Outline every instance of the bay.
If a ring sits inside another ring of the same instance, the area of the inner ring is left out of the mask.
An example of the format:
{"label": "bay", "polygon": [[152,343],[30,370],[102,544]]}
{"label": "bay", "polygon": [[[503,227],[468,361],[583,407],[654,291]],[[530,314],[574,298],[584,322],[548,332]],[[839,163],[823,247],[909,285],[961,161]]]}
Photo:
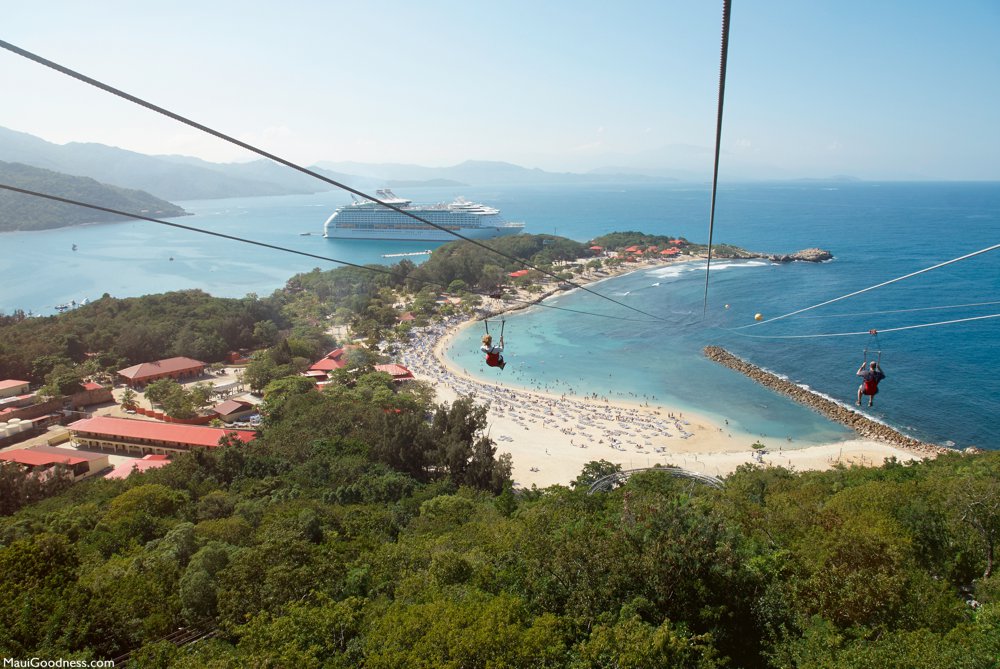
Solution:
{"label": "bay", "polygon": [[[852,405],[857,368],[872,337],[827,335],[916,325],[997,313],[1000,296],[1000,252],[988,253],[788,319],[744,329],[758,311],[769,318],[870,286],[1000,242],[1000,183],[790,182],[725,185],[720,189],[714,240],[762,251],[785,253],[816,245],[832,251],[836,259],[824,264],[713,263],[706,308],[704,304],[704,269],[695,265],[636,273],[599,284],[597,289],[668,319],[654,324],[620,320],[635,314],[580,291],[558,297],[558,303],[611,317],[570,316],[537,308],[510,318],[509,351],[522,384],[572,388],[579,394],[615,392],[702,409],[751,432],[809,442],[845,437],[846,430],[703,359],[703,345],[720,344],[753,362]],[[0,234],[0,270],[7,279],[0,293],[0,310],[50,314],[58,304],[110,295],[122,297],[195,287],[219,296],[265,295],[282,286],[293,274],[337,264],[142,222],[127,222],[48,231]],[[1000,447],[1000,318],[881,334],[878,341],[887,375],[871,415],[921,439],[960,446]],[[397,193],[420,202],[447,201],[458,195],[499,207],[508,220],[524,220],[528,232],[557,234],[584,241],[606,232],[625,230],[684,236],[702,243],[707,237],[709,194],[707,184],[613,184],[422,189]],[[322,223],[348,196],[330,191],[312,195],[181,202],[193,214],[175,222],[355,263],[389,262],[382,254],[420,251],[440,244],[387,242],[341,242],[322,238]],[[494,379],[478,366],[474,331],[451,352],[470,372]],[[770,337],[810,335],[800,339],[750,338],[750,334]]]}

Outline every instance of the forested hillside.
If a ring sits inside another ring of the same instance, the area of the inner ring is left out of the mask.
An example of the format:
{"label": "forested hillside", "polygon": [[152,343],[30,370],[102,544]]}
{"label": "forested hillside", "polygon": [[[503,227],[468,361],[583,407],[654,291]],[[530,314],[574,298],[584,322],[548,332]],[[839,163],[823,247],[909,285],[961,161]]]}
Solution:
{"label": "forested hillside", "polygon": [[175,356],[188,356],[208,362],[221,361],[228,351],[245,347],[267,346],[275,343],[278,330],[289,325],[276,302],[249,297],[240,299],[215,298],[196,289],[134,298],[119,299],[108,296],[64,314],[42,318],[0,317],[0,378],[22,379],[40,383],[51,369],[58,364],[70,365],[84,361],[90,353],[97,354],[105,368],[116,369],[141,362]]}
{"label": "forested hillside", "polygon": [[[1000,588],[995,565],[1000,526],[1000,453],[946,456],[926,463],[802,473],[744,466],[718,490],[653,471],[634,476],[617,491],[588,495],[589,483],[618,466],[593,461],[572,485],[514,491],[509,457],[497,456],[483,409],[467,398],[438,407],[424,384],[397,386],[387,374],[371,373],[371,356],[357,356],[358,368],[338,370],[324,389],[293,373],[325,344],[330,316],[371,340],[390,343],[409,326],[398,324],[400,296],[419,321],[455,307],[436,303],[442,287],[487,286],[513,268],[499,265],[488,273],[475,246],[458,244],[441,247],[424,266],[400,262],[388,276],[351,268],[297,275],[270,298],[221,299],[194,290],[123,300],[108,297],[57,317],[36,319],[15,315],[0,318],[0,376],[49,381],[96,353],[105,366],[185,354],[211,362],[231,347],[272,346],[254,357],[246,372],[265,393],[259,439],[179,456],[169,466],[120,480],[89,480],[16,510],[60,489],[32,490],[14,467],[0,468],[0,559],[0,656],[103,660],[130,654],[131,667],[693,667],[936,669],[995,667],[1000,653]],[[545,235],[505,239],[509,251],[543,264],[577,256],[581,245]]]}
{"label": "forested hillside", "polygon": [[[125,189],[100,183],[90,178],[73,176],[17,163],[0,162],[0,182],[14,186],[106,207],[161,218],[181,216],[187,213],[180,207],[142,191]],[[0,189],[0,232],[20,230],[39,230],[102,222],[119,222],[131,220],[117,215]]]}
{"label": "forested hillside", "polygon": [[[745,467],[717,490],[655,472],[635,476],[622,489],[588,496],[587,483],[615,466],[592,462],[573,486],[512,492],[506,462],[494,458],[483,415],[464,401],[431,411],[429,423],[417,397],[394,394],[387,379],[372,375],[354,385],[317,390],[277,385],[269,394],[265,427],[256,443],[183,456],[166,468],[120,481],[94,480],[0,520],[0,653],[8,657],[112,658],[132,650],[132,667],[667,667],[830,667],[970,669],[995,666],[1000,648],[1000,589],[991,562],[1000,521],[1000,455],[946,457],[925,464],[803,473]],[[166,637],[183,627],[190,637],[212,635],[196,644],[177,646]]]}

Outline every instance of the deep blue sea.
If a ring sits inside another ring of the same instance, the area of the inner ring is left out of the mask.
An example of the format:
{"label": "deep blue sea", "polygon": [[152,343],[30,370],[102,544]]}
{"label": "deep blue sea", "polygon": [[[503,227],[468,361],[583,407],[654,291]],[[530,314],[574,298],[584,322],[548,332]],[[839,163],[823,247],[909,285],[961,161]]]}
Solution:
{"label": "deep blue sea", "polygon": [[[793,317],[748,328],[756,312],[771,318],[907,274],[1000,242],[1000,183],[814,182],[723,185],[718,198],[714,241],[769,252],[790,252],[815,245],[830,250],[836,259],[822,264],[712,263],[707,312],[703,311],[705,266],[690,264],[639,272],[597,284],[592,288],[666,319],[653,321],[581,291],[559,296],[553,304],[607,316],[586,316],[537,307],[508,318],[507,383],[678,405],[703,411],[751,433],[806,443],[849,437],[847,430],[701,357],[704,345],[718,344],[755,363],[837,399],[853,404],[857,370],[872,336],[816,336],[916,325],[1000,313],[1000,251],[995,251]],[[119,297],[196,287],[220,296],[271,293],[295,273],[335,264],[139,222],[1,235],[0,269],[8,279],[0,293],[0,310],[24,309],[49,314],[56,304],[93,299],[106,292]],[[957,446],[1000,447],[1000,318],[879,334],[880,356],[887,375],[871,415],[920,439]],[[709,203],[708,185],[616,185],[423,189],[398,193],[419,201],[444,201],[459,195],[499,207],[508,219],[525,221],[527,232],[557,234],[583,241],[614,230],[636,230],[706,241]],[[347,197],[336,192],[316,195],[181,202],[194,214],[176,221],[356,263],[389,262],[381,254],[423,250],[428,244],[337,242],[322,238],[322,222]],[[473,328],[453,347],[452,356],[472,373],[479,374],[478,331]],[[801,339],[762,338],[785,335],[812,335]],[[483,370],[483,377],[498,379],[494,370]]]}

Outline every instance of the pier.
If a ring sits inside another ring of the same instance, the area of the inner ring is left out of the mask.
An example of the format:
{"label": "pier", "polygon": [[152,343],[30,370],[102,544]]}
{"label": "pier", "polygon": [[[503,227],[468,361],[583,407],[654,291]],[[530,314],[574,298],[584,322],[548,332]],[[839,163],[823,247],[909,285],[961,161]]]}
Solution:
{"label": "pier", "polygon": [[833,420],[853,429],[862,437],[885,442],[911,451],[933,455],[956,452],[955,450],[933,444],[925,443],[904,434],[887,425],[873,420],[861,413],[828,399],[813,391],[801,387],[740,358],[720,347],[709,346],[704,348],[704,353],[707,358],[745,375],[764,386],[785,395]]}
{"label": "pier", "polygon": [[433,251],[429,249],[422,251],[408,252],[388,254],[382,254],[381,257],[386,258],[406,257],[415,256],[430,255]]}

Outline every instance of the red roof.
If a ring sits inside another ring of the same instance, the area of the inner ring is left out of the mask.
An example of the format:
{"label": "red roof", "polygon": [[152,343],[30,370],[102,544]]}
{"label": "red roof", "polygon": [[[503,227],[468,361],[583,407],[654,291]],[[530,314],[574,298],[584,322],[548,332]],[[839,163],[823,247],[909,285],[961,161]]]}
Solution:
{"label": "red roof", "polygon": [[100,390],[104,388],[101,384],[94,382],[86,382],[82,384],[83,389],[87,391]]}
{"label": "red roof", "polygon": [[361,348],[357,345],[349,344],[333,350],[321,359],[312,365],[309,369],[329,372],[330,371],[342,368],[346,365],[345,353],[354,349]]}
{"label": "red roof", "polygon": [[76,458],[85,461],[99,460],[107,457],[106,454],[74,449],[61,448],[57,447],[40,445],[29,449],[32,451],[53,455]]}
{"label": "red roof", "polygon": [[412,373],[409,369],[402,365],[396,364],[384,364],[380,365],[375,365],[375,371],[384,372],[389,374],[396,380],[410,379],[414,378]]}
{"label": "red roof", "polygon": [[669,248],[671,249],[666,249],[660,252],[661,255],[675,255],[679,253],[679,249],[675,248]]}
{"label": "red roof", "polygon": [[231,399],[223,402],[213,407],[213,410],[221,416],[228,415],[253,408],[253,404],[249,402]]}
{"label": "red roof", "polygon": [[123,462],[115,466],[114,470],[106,475],[105,478],[112,479],[116,479],[127,478],[134,471],[143,472],[147,470],[160,468],[171,463],[165,456],[146,456],[141,459],[134,459]]}
{"label": "red roof", "polygon": [[415,320],[417,318],[410,312],[405,312],[399,316],[398,320],[401,322],[406,322]]}
{"label": "red roof", "polygon": [[603,250],[603,247],[596,245],[592,245],[594,246],[589,247],[589,250]]}
{"label": "red roof", "polygon": [[235,435],[245,443],[255,439],[255,432],[187,425],[174,423],[161,423],[150,421],[99,416],[76,421],[68,426],[73,433],[84,432],[104,436],[131,439],[144,439],[168,442],[190,446],[215,447],[223,436],[229,434]]}
{"label": "red roof", "polygon": [[508,276],[513,277],[519,277],[527,275],[530,271],[527,269],[524,269],[509,273],[508,272]]}
{"label": "red roof", "polygon": [[627,247],[624,251],[631,252],[635,252],[639,251],[639,247],[636,245],[632,245],[634,246]]}
{"label": "red roof", "polygon": [[32,466],[39,466],[52,465],[60,463],[70,465],[74,465],[87,462],[84,458],[75,457],[71,455],[59,455],[32,450],[24,449],[15,449],[0,453],[0,460]]}
{"label": "red roof", "polygon": [[206,363],[185,357],[176,357],[158,361],[142,363],[120,370],[116,373],[129,379],[136,380],[166,374],[207,367]]}
{"label": "red roof", "polygon": [[670,244],[680,245],[685,243],[684,240],[680,239],[674,239],[670,240]]}
{"label": "red roof", "polygon": [[0,390],[4,390],[12,388],[21,387],[19,386],[29,385],[29,381],[13,380],[2,380],[0,383]]}

